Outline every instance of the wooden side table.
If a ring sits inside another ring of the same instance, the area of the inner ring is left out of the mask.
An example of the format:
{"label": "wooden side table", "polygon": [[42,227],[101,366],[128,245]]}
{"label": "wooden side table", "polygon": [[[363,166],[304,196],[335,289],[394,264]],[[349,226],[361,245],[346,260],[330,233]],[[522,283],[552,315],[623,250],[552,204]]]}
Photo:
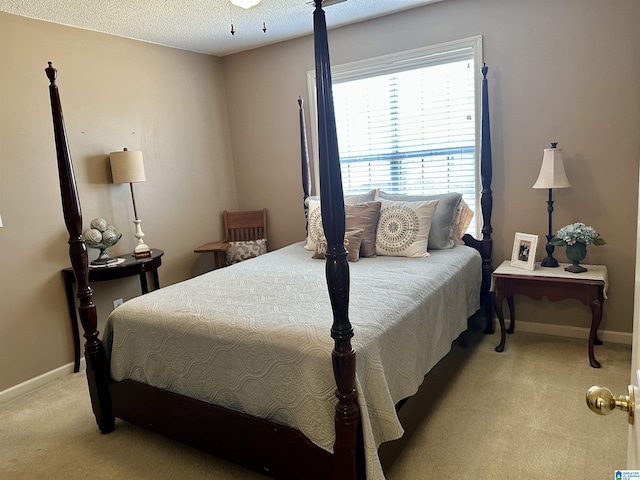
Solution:
{"label": "wooden side table", "polygon": [[[158,270],[161,264],[161,258],[164,253],[162,250],[153,248],[150,257],[137,259],[131,254],[124,255],[124,262],[102,267],[91,267],[89,270],[89,283],[123,278],[132,276],[139,275],[142,295],[149,292],[147,277],[147,272],[151,272],[153,277],[154,289],[160,289]],[[75,302],[75,298],[72,285],[75,281],[75,276],[72,268],[69,267],[62,270],[65,286],[67,300],[73,334],[74,340],[74,372],[78,372],[80,363],[80,337]]]}
{"label": "wooden side table", "polygon": [[[567,264],[562,264],[555,268],[546,268],[537,263],[535,270],[531,271],[512,267],[507,259],[493,273],[492,279],[495,309],[500,323],[501,335],[500,343],[495,350],[501,353],[504,349],[506,338],[505,333],[513,333],[515,325],[515,317],[513,299],[513,295],[520,294],[536,300],[546,297],[553,302],[572,298],[580,301],[591,309],[592,315],[588,346],[588,352],[590,365],[595,368],[600,368],[600,364],[594,356],[594,345],[603,343],[597,338],[597,333],[602,317],[602,310],[608,284],[608,275],[606,265],[584,265],[589,271],[577,274],[567,272],[563,269]],[[505,329],[505,324],[502,306],[505,297],[508,301],[511,320],[509,329]]]}
{"label": "wooden side table", "polygon": [[194,253],[207,253],[209,252],[214,253],[214,268],[217,269],[226,266],[226,251],[231,247],[230,243],[226,242],[211,242],[194,249]]}

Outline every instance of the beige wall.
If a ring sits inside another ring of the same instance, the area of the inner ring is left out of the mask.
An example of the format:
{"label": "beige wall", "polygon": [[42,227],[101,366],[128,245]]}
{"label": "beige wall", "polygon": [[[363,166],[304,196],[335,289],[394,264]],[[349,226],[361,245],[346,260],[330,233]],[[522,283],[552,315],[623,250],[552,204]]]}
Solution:
{"label": "beige wall", "polygon": [[[136,185],[136,199],[149,244],[166,250],[160,273],[161,283],[167,285],[210,269],[211,259],[191,253],[193,248],[220,235],[220,213],[224,208],[268,208],[270,248],[276,248],[304,238],[296,96],[307,98],[306,71],[313,68],[313,43],[310,36],[219,59],[0,13],[0,211],[5,225],[0,232],[0,391],[72,361],[72,342],[60,270],[69,264],[56,175],[55,156],[45,69],[48,59],[60,70],[58,79],[86,224],[95,216],[108,217],[124,235],[110,253],[123,254],[133,249],[130,196],[126,186],[109,184],[107,153],[125,147],[144,150],[148,182]],[[481,34],[489,70],[494,176],[494,265],[510,256],[514,232],[546,233],[546,192],[530,188],[539,171],[543,150],[552,141],[560,142],[573,188],[556,192],[555,228],[579,220],[595,226],[610,244],[589,250],[588,262],[608,264],[611,284],[602,328],[622,332],[631,331],[635,223],[637,208],[640,131],[640,58],[635,51],[640,42],[640,3],[634,0],[565,0],[561,1],[450,0],[329,32],[332,63],[338,64]],[[554,304],[516,299],[520,320],[587,326],[588,311],[573,300]],[[100,319],[106,318],[113,299],[138,295],[137,279],[94,284]],[[556,256],[564,261],[562,248]]]}
{"label": "beige wall", "polygon": [[[640,41],[640,3],[635,0],[602,1],[598,0],[527,1],[499,0],[450,0],[328,32],[333,65],[482,34],[485,60],[489,67],[491,127],[494,165],[494,266],[511,256],[514,232],[539,234],[544,244],[547,229],[546,190],[532,190],[540,168],[543,151],[554,140],[564,149],[566,169],[573,188],[555,191],[554,229],[577,220],[594,226],[609,243],[605,247],[590,248],[586,262],[607,264],[610,271],[610,288],[601,328],[630,333],[632,315],[640,133],[640,58],[636,52]],[[306,71],[313,68],[313,39],[307,37],[223,58],[224,76],[229,89],[230,123],[240,205],[250,207],[265,204],[272,213],[270,238],[279,246],[300,239],[304,234],[297,148],[289,140],[297,134],[296,99],[300,93],[307,99]],[[589,311],[576,301],[538,302],[517,298],[518,318],[533,322],[588,326]],[[567,261],[562,248],[555,255],[561,261]],[[538,259],[543,258],[543,248],[539,248]],[[326,13],[331,25],[331,8]]]}
{"label": "beige wall", "polygon": [[[110,252],[115,255],[130,252],[134,246],[131,197],[128,186],[110,184],[108,153],[126,147],[144,151],[147,182],[135,186],[137,207],[148,244],[166,251],[159,274],[163,286],[209,270],[213,259],[192,253],[195,246],[218,238],[221,233],[220,210],[237,208],[237,202],[221,62],[219,58],[172,49],[0,13],[0,211],[4,225],[0,232],[0,391],[72,361],[72,339],[60,269],[69,265],[58,183],[47,79],[44,70],[50,60],[58,70],[58,80],[70,147],[81,198],[85,227],[93,217],[102,216],[113,222],[124,237]],[[112,307],[113,298],[127,299],[139,294],[137,277],[93,285],[100,318],[103,322]],[[90,250],[90,259],[98,252]]]}

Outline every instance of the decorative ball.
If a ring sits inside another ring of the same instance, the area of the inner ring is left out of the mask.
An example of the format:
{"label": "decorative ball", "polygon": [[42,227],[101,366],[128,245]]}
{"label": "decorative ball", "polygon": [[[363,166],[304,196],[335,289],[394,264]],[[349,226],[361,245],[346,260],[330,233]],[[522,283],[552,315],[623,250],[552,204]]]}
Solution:
{"label": "decorative ball", "polygon": [[97,229],[93,228],[86,230],[83,235],[86,241],[93,243],[100,243],[102,240],[103,236],[101,231]]}
{"label": "decorative ball", "polygon": [[105,232],[103,231],[107,230],[107,225],[108,225],[106,220],[102,218],[96,218],[91,221],[91,228],[99,230],[101,232]]}
{"label": "decorative ball", "polygon": [[102,242],[106,244],[112,241],[116,238],[116,235],[114,231],[108,229],[103,232],[102,231],[101,238]]}
{"label": "decorative ball", "polygon": [[106,225],[105,231],[111,230],[109,231],[115,232],[116,230],[115,226],[111,224],[107,224],[107,227]]}

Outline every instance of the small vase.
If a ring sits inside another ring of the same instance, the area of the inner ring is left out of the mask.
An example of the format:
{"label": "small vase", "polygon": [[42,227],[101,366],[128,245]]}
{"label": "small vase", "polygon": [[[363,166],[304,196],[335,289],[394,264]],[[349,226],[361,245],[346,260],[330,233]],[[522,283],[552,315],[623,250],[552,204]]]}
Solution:
{"label": "small vase", "polygon": [[572,265],[565,267],[565,270],[574,273],[581,273],[587,271],[587,268],[580,266],[579,263],[586,257],[587,251],[586,244],[579,242],[574,243],[576,244],[566,246],[566,255],[572,263]]}

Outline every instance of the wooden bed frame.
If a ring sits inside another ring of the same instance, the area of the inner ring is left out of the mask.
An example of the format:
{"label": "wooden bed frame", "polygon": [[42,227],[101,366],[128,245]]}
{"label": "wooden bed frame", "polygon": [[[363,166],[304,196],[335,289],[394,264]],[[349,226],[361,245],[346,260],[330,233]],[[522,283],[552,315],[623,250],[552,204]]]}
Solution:
{"label": "wooden bed frame", "polygon": [[[334,453],[330,454],[312,443],[297,430],[245,414],[193,399],[131,380],[116,382],[111,379],[109,366],[97,327],[97,316],[88,279],[89,264],[86,245],[82,233],[82,215],[56,80],[57,72],[50,63],[45,70],[50,82],[49,86],[64,219],[69,235],[69,254],[77,283],[78,311],[86,340],[85,347],[86,371],[93,411],[100,431],[107,434],[114,429],[116,417],[152,430],[276,478],[333,479],[351,480],[365,477],[363,445],[355,384],[356,356],[350,342],[354,333],[348,317],[349,285],[349,269],[343,241],[345,229],[345,215],[333,104],[326,24],[321,0],[315,0],[314,31],[318,114],[321,194],[323,225],[328,244],[326,268],[327,282],[334,318],[331,335],[335,342],[332,357],[336,384],[335,435]],[[492,230],[491,160],[485,66],[483,70],[481,168],[482,195],[481,200],[483,226],[481,241],[465,234],[464,243],[477,249],[483,257],[483,277],[481,291],[482,310],[487,318],[485,332],[493,333],[493,320],[489,289],[491,272]],[[303,188],[307,197],[309,185],[304,117],[301,113],[301,142],[303,153]]]}

